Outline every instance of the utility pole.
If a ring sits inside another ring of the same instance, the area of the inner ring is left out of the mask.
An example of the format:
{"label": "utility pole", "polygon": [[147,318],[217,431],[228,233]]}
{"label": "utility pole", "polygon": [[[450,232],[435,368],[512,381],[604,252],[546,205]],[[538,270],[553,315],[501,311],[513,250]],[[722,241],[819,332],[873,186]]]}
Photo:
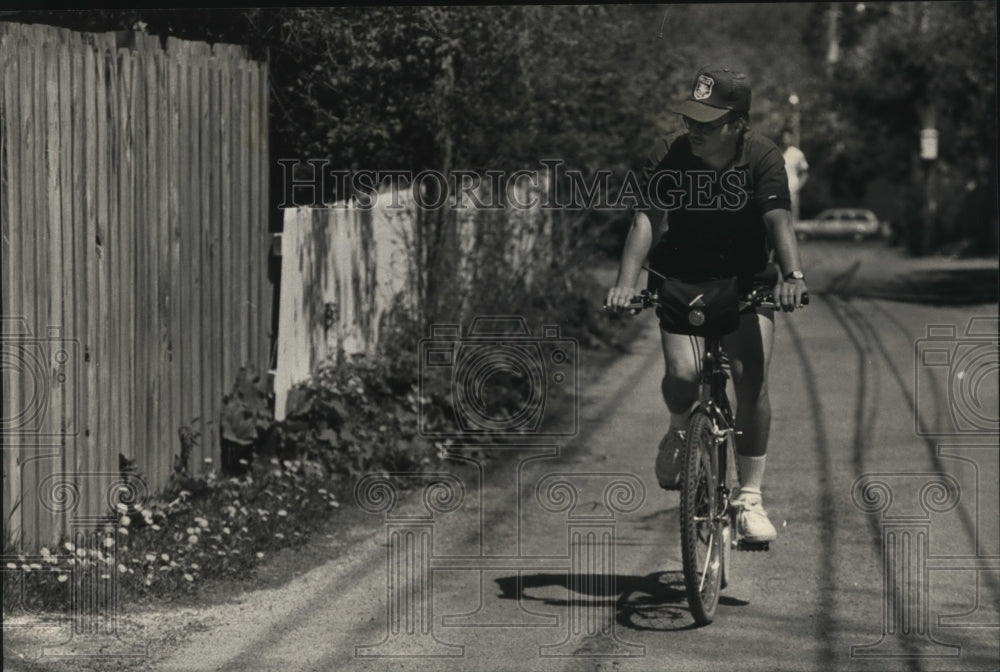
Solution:
{"label": "utility pole", "polygon": [[922,128],[920,132],[920,156],[923,172],[924,207],[922,209],[922,234],[921,254],[926,255],[930,254],[935,238],[937,211],[937,180],[938,132],[935,127],[935,110],[932,104],[926,104],[922,114]]}
{"label": "utility pole", "polygon": [[793,144],[797,147],[801,148],[801,142],[800,138],[801,130],[801,112],[799,107],[800,99],[798,95],[794,92],[790,94],[788,101],[791,106],[791,128]]}
{"label": "utility pole", "polygon": [[[937,188],[938,132],[936,128],[936,111],[930,95],[920,111],[921,120],[920,141],[920,157],[923,170],[923,181],[924,205],[922,209],[922,218],[921,255],[929,255],[935,242],[937,215]],[[921,2],[919,6],[918,30],[920,37],[920,44],[927,45],[926,35],[930,28],[930,5],[926,2]]]}
{"label": "utility pole", "polygon": [[828,46],[826,60],[826,69],[827,79],[832,78],[834,68],[839,59],[839,27],[840,9],[838,3],[831,3],[827,12],[827,34]]}

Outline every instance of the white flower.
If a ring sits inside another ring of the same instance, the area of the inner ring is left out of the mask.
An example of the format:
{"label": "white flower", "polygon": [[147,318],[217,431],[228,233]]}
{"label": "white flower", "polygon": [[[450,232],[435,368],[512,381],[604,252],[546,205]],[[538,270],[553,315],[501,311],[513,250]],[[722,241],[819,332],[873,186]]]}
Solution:
{"label": "white flower", "polygon": [[145,558],[147,562],[151,562],[155,561],[157,556],[155,554],[151,553],[145,553]]}
{"label": "white flower", "polygon": [[277,513],[278,516],[283,517],[287,516],[287,511],[283,509],[279,509]]}
{"label": "white flower", "polygon": [[193,582],[194,578],[191,574],[185,573],[183,578],[189,582]]}
{"label": "white flower", "polygon": [[262,559],[264,557],[264,553],[262,552],[258,552],[257,551],[256,556],[258,559]]}
{"label": "white flower", "polygon": [[129,526],[131,522],[131,518],[127,515],[123,515],[119,520],[119,523],[124,527],[125,527]]}
{"label": "white flower", "polygon": [[194,544],[198,542],[200,538],[196,535],[193,534],[188,537],[188,543],[190,544]]}
{"label": "white flower", "polygon": [[118,564],[118,569],[119,573],[126,573],[128,570],[127,566],[123,564]]}
{"label": "white flower", "polygon": [[65,583],[68,579],[68,575],[64,574],[61,574],[57,577],[57,581],[61,583]]}
{"label": "white flower", "polygon": [[170,560],[170,556],[166,553],[162,553],[160,556],[163,561],[166,562]]}
{"label": "white flower", "polygon": [[106,537],[104,540],[103,545],[107,548],[114,546],[116,540],[112,537]]}
{"label": "white flower", "polygon": [[39,552],[41,556],[45,557],[49,557],[50,555],[50,551],[46,548],[48,547],[42,547]]}
{"label": "white flower", "polygon": [[17,569],[17,565],[16,564],[12,562],[8,562],[5,566],[9,569],[15,570]]}
{"label": "white flower", "polygon": [[64,544],[64,548],[72,553],[75,549],[75,545],[71,542],[65,542]]}

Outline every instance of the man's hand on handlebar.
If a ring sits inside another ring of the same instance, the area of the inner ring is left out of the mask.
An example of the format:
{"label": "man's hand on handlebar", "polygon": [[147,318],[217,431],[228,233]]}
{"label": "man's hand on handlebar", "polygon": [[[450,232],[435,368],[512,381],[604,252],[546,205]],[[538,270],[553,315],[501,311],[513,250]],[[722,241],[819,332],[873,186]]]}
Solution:
{"label": "man's hand on handlebar", "polygon": [[794,279],[790,281],[779,281],[774,289],[774,295],[776,302],[780,305],[782,312],[791,312],[798,308],[802,308],[805,304],[802,297],[807,294],[807,289],[804,280],[800,279]]}
{"label": "man's hand on handlebar", "polygon": [[624,286],[617,286],[610,289],[606,298],[605,307],[609,309],[620,311],[628,308],[633,298],[637,293],[634,287]]}

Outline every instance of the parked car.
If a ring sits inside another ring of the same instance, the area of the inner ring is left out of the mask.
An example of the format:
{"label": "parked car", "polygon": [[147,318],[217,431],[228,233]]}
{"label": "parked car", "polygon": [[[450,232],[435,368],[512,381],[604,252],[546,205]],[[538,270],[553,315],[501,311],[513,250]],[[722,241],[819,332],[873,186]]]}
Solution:
{"label": "parked car", "polygon": [[887,222],[881,222],[872,210],[853,208],[824,209],[815,218],[796,221],[793,226],[799,240],[804,240],[810,237],[851,237],[857,240],[880,237],[886,238],[890,229]]}

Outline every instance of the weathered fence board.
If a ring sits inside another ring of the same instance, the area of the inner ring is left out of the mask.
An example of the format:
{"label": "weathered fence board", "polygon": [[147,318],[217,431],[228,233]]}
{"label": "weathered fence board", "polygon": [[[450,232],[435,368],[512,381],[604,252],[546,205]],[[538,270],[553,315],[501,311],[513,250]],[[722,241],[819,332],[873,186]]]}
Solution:
{"label": "weathered fence board", "polygon": [[139,34],[83,34],[45,26],[0,23],[0,215],[3,227],[1,312],[4,355],[32,363],[4,376],[2,430],[4,531],[27,547],[53,542],[67,531],[67,506],[53,506],[59,478],[66,478],[62,493],[79,499],[74,515],[101,515],[108,509],[107,490],[119,471],[119,456],[134,460],[152,492],[166,485],[181,447],[180,429],[197,438],[188,466],[200,472],[205,457],[220,461],[220,405],[242,365],[270,369],[270,286],[267,276],[268,109],[266,65],[248,61],[242,48],[168,40],[165,50],[156,37]]}
{"label": "weathered fence board", "polygon": [[[274,373],[275,415],[279,420],[285,417],[289,389],[297,383],[307,379],[323,359],[336,355],[339,349],[347,353],[374,352],[380,342],[383,319],[396,301],[400,301],[404,310],[415,311],[421,281],[417,253],[420,237],[426,233],[419,224],[417,201],[409,191],[399,195],[398,207],[392,207],[393,197],[383,193],[372,208],[358,208],[344,202],[328,208],[302,208],[285,210],[281,245],[281,272],[276,369]],[[466,200],[465,207],[454,210],[449,229],[458,253],[456,277],[470,288],[481,287],[478,276],[486,258],[496,258],[507,274],[521,274],[529,279],[533,269],[551,258],[551,213],[536,206],[522,211],[510,207],[490,210],[476,209]],[[529,203],[528,185],[513,186],[517,203]],[[475,194],[482,203],[492,202],[484,187]],[[455,301],[467,299],[467,294],[456,293]],[[514,198],[504,197],[500,203],[516,202]]]}

